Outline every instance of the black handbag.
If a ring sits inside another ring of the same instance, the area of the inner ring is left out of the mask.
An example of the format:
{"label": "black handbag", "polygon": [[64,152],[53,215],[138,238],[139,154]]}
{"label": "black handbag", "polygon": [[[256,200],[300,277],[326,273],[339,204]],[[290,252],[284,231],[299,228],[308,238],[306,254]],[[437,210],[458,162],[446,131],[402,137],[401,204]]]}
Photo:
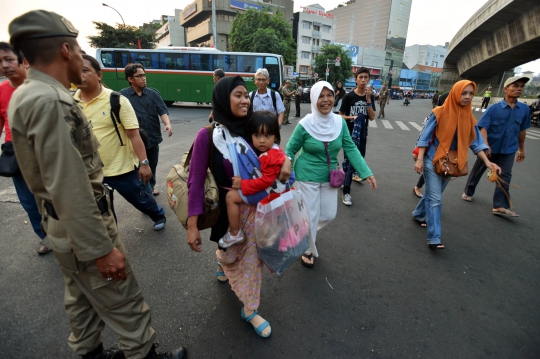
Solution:
{"label": "black handbag", "polygon": [[9,141],[1,145],[2,153],[0,156],[0,176],[7,177],[13,177],[21,174],[15,154],[12,141]]}

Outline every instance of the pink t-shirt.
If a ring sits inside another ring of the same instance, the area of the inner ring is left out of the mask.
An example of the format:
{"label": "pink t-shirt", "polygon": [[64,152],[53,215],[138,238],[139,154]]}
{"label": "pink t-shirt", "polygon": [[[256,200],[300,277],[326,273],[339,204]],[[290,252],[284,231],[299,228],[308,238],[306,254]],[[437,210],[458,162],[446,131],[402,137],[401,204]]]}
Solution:
{"label": "pink t-shirt", "polygon": [[0,84],[0,125],[2,122],[5,130],[5,142],[12,141],[12,136],[8,121],[7,113],[9,102],[11,98],[13,93],[17,89],[10,85],[10,81],[6,80]]}

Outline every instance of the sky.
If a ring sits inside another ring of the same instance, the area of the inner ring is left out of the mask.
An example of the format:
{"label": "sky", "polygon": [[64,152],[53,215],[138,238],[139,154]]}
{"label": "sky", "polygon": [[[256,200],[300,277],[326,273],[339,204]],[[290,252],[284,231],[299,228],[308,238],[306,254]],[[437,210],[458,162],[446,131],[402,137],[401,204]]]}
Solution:
{"label": "sky", "polygon": [[[121,19],[117,12],[102,5],[104,1],[122,14],[126,24],[138,26],[159,18],[163,15],[174,15],[174,8],[182,9],[194,0],[165,0],[151,1],[151,7],[148,1],[136,0],[127,1],[123,0],[88,0],[84,1],[62,0],[28,0],[12,1],[6,6],[7,0],[0,0],[0,41],[9,41],[8,24],[12,19],[30,10],[43,9],[56,12],[69,19],[80,32],[78,39],[82,48],[90,54],[96,53],[88,44],[87,37],[93,35],[97,35],[93,21],[111,24],[121,23]],[[477,10],[487,2],[487,0],[413,0],[406,45],[422,44],[439,45],[449,42],[456,33]],[[336,7],[343,1],[329,0],[295,0],[294,11],[299,11],[301,6],[306,6],[317,3],[328,11]],[[532,71],[540,74],[540,60],[521,65],[522,71]]]}

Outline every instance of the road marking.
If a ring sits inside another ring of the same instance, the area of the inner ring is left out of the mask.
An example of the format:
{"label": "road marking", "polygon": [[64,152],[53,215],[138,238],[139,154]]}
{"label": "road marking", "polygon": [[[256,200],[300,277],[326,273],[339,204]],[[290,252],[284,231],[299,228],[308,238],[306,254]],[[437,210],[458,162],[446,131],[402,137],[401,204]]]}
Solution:
{"label": "road marking", "polygon": [[381,120],[381,121],[386,129],[393,129],[393,128],[389,121],[387,120]]}
{"label": "road marking", "polygon": [[369,121],[369,127],[377,128],[376,120],[372,120],[374,121]]}
{"label": "road marking", "polygon": [[399,121],[395,121],[398,126],[403,130],[410,131],[410,130],[403,122]]}
{"label": "road marking", "polygon": [[531,133],[536,135],[540,135],[540,130],[534,130],[529,128],[528,130],[527,128],[527,133]]}
{"label": "road marking", "polygon": [[533,139],[537,140],[540,139],[540,137],[532,137],[532,136],[528,134],[527,133],[526,138]]}
{"label": "road marking", "polygon": [[12,185],[11,185],[2,190],[0,190],[0,202],[4,202],[5,203],[7,202],[12,203],[16,203],[20,202],[14,186]]}
{"label": "road marking", "polygon": [[409,122],[409,124],[416,128],[419,132],[420,130],[421,132],[422,128],[421,126],[414,122]]}

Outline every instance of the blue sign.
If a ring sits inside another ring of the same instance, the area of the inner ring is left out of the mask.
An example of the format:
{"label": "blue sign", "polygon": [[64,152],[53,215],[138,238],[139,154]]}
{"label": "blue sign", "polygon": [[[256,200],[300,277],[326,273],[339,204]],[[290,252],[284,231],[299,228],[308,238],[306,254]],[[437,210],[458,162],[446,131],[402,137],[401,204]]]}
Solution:
{"label": "blue sign", "polygon": [[261,10],[262,8],[262,6],[254,4],[236,0],[230,0],[230,7],[234,9],[243,10],[252,9]]}
{"label": "blue sign", "polygon": [[298,72],[293,72],[293,77],[297,77],[298,76]]}
{"label": "blue sign", "polygon": [[340,45],[346,49],[349,53],[349,57],[351,58],[352,62],[353,65],[357,65],[357,63],[358,59],[357,59],[359,52],[359,46],[351,45],[352,44],[347,44],[335,42],[332,44],[339,45]]}

